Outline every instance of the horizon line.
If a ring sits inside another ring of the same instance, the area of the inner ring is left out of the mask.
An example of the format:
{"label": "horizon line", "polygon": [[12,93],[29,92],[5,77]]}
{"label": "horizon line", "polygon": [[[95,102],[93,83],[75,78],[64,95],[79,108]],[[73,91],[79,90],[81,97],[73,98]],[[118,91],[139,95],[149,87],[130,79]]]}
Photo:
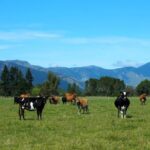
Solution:
{"label": "horizon line", "polygon": [[15,62],[16,61],[21,62],[28,63],[28,65],[39,67],[47,69],[50,68],[77,68],[92,67],[96,67],[108,70],[111,70],[118,69],[131,67],[132,68],[138,68],[149,63],[150,63],[150,62],[147,62],[140,65],[136,66],[129,65],[120,67],[108,68],[102,67],[98,65],[94,65],[92,64],[90,65],[76,66],[77,65],[73,66],[75,65],[68,67],[70,66],[64,66],[56,65],[52,66],[54,65],[48,67],[36,64],[32,64],[32,63],[26,60],[15,59],[9,60],[5,59],[7,60],[0,60],[0,61],[5,62]]}

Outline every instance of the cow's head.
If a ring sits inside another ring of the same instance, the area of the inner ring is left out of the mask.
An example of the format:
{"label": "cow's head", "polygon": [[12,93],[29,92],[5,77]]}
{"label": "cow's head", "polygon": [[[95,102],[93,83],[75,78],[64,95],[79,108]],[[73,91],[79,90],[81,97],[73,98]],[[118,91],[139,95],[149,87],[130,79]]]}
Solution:
{"label": "cow's head", "polygon": [[122,99],[125,100],[127,98],[128,94],[127,92],[123,91],[121,91],[120,94]]}

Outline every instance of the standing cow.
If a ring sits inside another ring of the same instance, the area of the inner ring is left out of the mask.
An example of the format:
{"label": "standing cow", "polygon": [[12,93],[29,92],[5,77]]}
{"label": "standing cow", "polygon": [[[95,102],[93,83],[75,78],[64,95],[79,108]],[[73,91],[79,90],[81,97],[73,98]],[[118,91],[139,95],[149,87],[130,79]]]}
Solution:
{"label": "standing cow", "polygon": [[144,93],[140,95],[139,100],[140,98],[141,105],[145,105],[145,103],[147,99],[146,98],[147,95],[148,94]]}
{"label": "standing cow", "polygon": [[126,118],[126,113],[129,106],[130,105],[130,101],[127,97],[127,92],[120,92],[120,96],[118,97],[117,98],[114,103],[116,107],[118,110],[118,117],[121,116],[122,118]]}
{"label": "standing cow", "polygon": [[88,100],[85,98],[81,98],[77,97],[76,99],[76,103],[78,108],[78,112],[81,113],[82,110],[82,113],[88,113],[89,112],[88,105]]}
{"label": "standing cow", "polygon": [[65,94],[62,98],[63,105],[64,104],[68,102],[72,102],[70,103],[75,104],[76,94],[77,93],[65,93]]}
{"label": "standing cow", "polygon": [[25,119],[24,112],[25,110],[34,111],[36,110],[37,114],[37,119],[39,119],[37,120],[42,119],[42,112],[46,103],[47,98],[45,97],[41,97],[42,96],[38,97],[28,97],[24,98],[20,97],[14,97],[14,101],[16,101],[19,105],[19,119],[21,120],[22,118]]}
{"label": "standing cow", "polygon": [[51,95],[53,96],[49,97],[49,100],[50,104],[58,104],[59,102],[59,97],[57,96]]}

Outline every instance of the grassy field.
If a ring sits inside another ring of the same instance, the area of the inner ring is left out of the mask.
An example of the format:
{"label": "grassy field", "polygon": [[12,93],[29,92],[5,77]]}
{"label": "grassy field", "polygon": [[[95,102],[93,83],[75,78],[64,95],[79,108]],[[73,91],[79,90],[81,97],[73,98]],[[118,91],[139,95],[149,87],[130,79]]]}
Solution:
{"label": "grassy field", "polygon": [[150,150],[150,105],[148,101],[145,106],[141,106],[137,98],[130,98],[131,104],[128,111],[128,118],[124,119],[117,118],[117,111],[113,103],[115,98],[99,97],[89,97],[89,104],[90,114],[85,114],[77,115],[77,108],[74,106],[69,104],[65,105],[61,104],[55,105],[51,105],[47,103],[44,109],[43,116],[43,120],[41,121],[36,120],[36,112],[30,112],[26,111],[25,114],[27,120],[20,121],[18,117],[18,105],[13,105],[13,98],[0,98],[0,150],[81,150],[136,150]]}

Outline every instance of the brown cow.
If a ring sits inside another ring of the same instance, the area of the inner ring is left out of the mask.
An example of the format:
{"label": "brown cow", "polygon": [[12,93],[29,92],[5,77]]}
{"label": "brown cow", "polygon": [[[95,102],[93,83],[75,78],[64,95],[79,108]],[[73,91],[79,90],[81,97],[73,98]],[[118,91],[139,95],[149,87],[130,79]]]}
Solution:
{"label": "brown cow", "polygon": [[84,112],[88,113],[89,112],[88,105],[88,100],[85,98],[81,98],[77,97],[76,99],[76,103],[78,107],[78,111],[80,114],[82,110],[82,113],[86,113]]}
{"label": "brown cow", "polygon": [[146,98],[147,94],[146,93],[142,93],[144,94],[141,94],[139,98],[142,106],[143,105],[144,105],[147,99]]}
{"label": "brown cow", "polygon": [[57,96],[51,96],[49,99],[50,104],[58,104],[59,102],[59,97]]}
{"label": "brown cow", "polygon": [[21,98],[25,98],[30,97],[30,94],[28,93],[26,94],[21,94],[20,96]]}
{"label": "brown cow", "polygon": [[17,96],[14,97],[14,104],[16,104],[20,102],[20,98],[22,101],[26,100],[24,99],[30,97],[30,94],[21,94],[19,97]]}
{"label": "brown cow", "polygon": [[76,93],[64,93],[66,94],[62,97],[62,101],[64,105],[67,101],[68,102],[74,103],[76,98]]}

